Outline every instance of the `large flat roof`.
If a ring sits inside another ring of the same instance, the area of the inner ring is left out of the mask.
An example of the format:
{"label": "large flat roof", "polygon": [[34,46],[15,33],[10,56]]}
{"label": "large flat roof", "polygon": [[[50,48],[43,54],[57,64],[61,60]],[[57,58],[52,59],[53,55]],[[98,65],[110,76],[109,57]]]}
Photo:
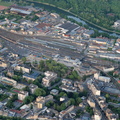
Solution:
{"label": "large flat roof", "polygon": [[70,31],[74,30],[75,28],[79,27],[79,26],[72,23],[65,23],[60,26],[59,27],[66,29]]}

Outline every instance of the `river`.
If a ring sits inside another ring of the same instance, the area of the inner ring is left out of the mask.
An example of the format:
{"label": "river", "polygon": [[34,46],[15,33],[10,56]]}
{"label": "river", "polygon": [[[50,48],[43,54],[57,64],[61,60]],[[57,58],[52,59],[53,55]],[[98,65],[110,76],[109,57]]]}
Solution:
{"label": "river", "polygon": [[[31,4],[32,3],[34,3],[34,6],[43,8],[49,11],[54,12],[55,12],[61,15],[62,14],[66,15],[68,18],[71,18],[77,21],[78,22],[82,23],[84,25],[88,25],[93,29],[95,29],[99,31],[100,32],[108,33],[108,34],[112,36],[119,37],[120,39],[120,33],[119,35],[115,33],[105,32],[107,31],[102,30],[99,28],[93,25],[89,24],[83,20],[79,19],[81,18],[76,17],[72,14],[68,12],[58,8],[59,7],[52,6],[48,4],[49,5],[45,4],[32,1],[27,0],[25,0]],[[9,0],[4,0],[7,1]]]}

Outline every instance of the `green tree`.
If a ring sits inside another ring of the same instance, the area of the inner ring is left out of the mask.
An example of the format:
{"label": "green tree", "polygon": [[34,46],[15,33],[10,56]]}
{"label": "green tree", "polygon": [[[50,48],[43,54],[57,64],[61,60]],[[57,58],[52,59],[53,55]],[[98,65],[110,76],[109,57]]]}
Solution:
{"label": "green tree", "polygon": [[46,94],[45,90],[44,90],[41,88],[37,88],[34,93],[36,96],[45,96]]}

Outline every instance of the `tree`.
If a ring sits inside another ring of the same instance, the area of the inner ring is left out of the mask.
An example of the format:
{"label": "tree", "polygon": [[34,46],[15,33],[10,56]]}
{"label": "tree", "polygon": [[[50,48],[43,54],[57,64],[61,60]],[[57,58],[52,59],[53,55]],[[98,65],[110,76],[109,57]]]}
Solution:
{"label": "tree", "polygon": [[23,64],[24,62],[25,64],[27,60],[26,57],[22,57]]}
{"label": "tree", "polygon": [[24,101],[23,99],[24,104],[28,104],[32,102],[33,102],[34,98],[33,96],[29,96],[25,97]]}
{"label": "tree", "polygon": [[30,94],[30,89],[27,85],[24,89],[23,87],[23,91],[28,91]]}
{"label": "tree", "polygon": [[36,96],[45,96],[46,94],[45,90],[44,90],[41,88],[37,88],[34,93]]}
{"label": "tree", "polygon": [[79,105],[82,101],[80,97],[76,98],[76,105]]}
{"label": "tree", "polygon": [[14,106],[12,100],[9,100],[6,105],[8,108],[13,108]]}

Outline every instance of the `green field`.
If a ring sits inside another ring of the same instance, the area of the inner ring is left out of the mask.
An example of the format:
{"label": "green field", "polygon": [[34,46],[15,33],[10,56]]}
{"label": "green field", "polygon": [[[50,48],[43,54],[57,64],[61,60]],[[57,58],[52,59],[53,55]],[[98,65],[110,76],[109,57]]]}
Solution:
{"label": "green field", "polygon": [[0,2],[0,5],[3,6],[9,6],[13,4],[12,2]]}

